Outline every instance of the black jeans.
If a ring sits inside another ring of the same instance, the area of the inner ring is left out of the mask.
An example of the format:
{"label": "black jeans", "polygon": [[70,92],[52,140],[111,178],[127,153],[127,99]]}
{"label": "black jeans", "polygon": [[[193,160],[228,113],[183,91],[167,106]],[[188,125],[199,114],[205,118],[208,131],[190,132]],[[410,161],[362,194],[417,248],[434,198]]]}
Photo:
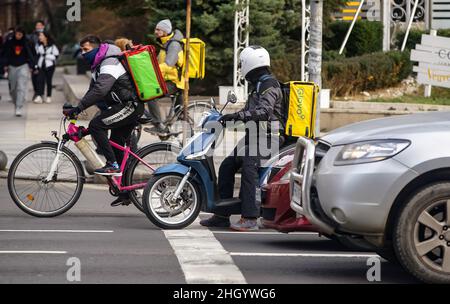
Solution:
{"label": "black jeans", "polygon": [[[241,209],[241,215],[245,218],[256,218],[260,216],[260,205],[256,201],[256,188],[258,185],[259,177],[258,170],[262,161],[269,158],[279,151],[281,140],[279,137],[269,137],[267,142],[271,143],[268,148],[274,150],[269,156],[261,154],[259,147],[259,141],[256,141],[257,147],[252,144],[249,144],[248,139],[244,138],[233,151],[229,156],[224,159],[219,168],[218,179],[219,192],[221,199],[227,199],[233,197],[235,181],[235,175],[241,168],[241,183],[239,196],[242,202]],[[218,215],[227,216],[231,215],[225,212]],[[277,147],[274,143],[277,143]]]}
{"label": "black jeans", "polygon": [[109,143],[107,130],[111,130],[111,134],[110,139],[119,145],[123,146],[130,135],[137,122],[138,118],[142,115],[144,107],[142,103],[137,102],[135,103],[131,103],[125,106],[120,104],[114,105],[103,111],[97,116],[92,119],[89,125],[89,130],[92,137],[97,142],[98,148],[104,155],[108,163],[121,162],[123,158],[123,152],[117,149],[113,149]]}
{"label": "black jeans", "polygon": [[39,73],[35,74],[34,71],[32,74],[31,72],[31,77],[32,83],[34,94],[33,98],[40,94],[36,93],[38,92],[38,83]]}
{"label": "black jeans", "polygon": [[55,66],[51,66],[50,68],[43,68],[39,70],[39,75],[38,73],[36,84],[36,89],[35,91],[37,96],[44,96],[45,88],[46,85],[47,87],[47,96],[51,98],[52,92],[52,81],[55,70]]}

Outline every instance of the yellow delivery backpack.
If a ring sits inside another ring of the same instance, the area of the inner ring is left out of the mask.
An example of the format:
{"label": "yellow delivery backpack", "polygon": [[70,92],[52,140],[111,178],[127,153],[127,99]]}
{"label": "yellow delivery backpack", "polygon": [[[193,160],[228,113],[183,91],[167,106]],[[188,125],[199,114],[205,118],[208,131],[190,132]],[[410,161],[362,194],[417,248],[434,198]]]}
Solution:
{"label": "yellow delivery backpack", "polygon": [[[190,38],[189,47],[189,78],[196,78],[203,79],[205,75],[205,43],[198,38]],[[183,47],[185,53],[186,51],[186,39],[182,39]],[[184,65],[183,70],[183,76],[184,74],[184,67],[187,65]]]}
{"label": "yellow delivery backpack", "polygon": [[313,138],[315,134],[316,104],[319,92],[319,86],[312,82],[290,81],[282,85],[284,103],[284,115],[286,115],[285,122],[285,134],[292,137],[298,137],[302,136],[306,137]]}

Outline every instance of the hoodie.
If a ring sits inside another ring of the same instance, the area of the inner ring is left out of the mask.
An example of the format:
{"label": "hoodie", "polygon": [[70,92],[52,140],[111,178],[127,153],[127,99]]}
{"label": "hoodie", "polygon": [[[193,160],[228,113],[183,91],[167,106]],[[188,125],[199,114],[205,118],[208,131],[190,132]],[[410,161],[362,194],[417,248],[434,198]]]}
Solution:
{"label": "hoodie", "polygon": [[15,67],[27,64],[33,69],[35,65],[35,59],[28,41],[25,37],[18,41],[13,35],[13,38],[8,40],[5,44],[4,48],[3,55],[5,59],[5,64],[10,65]]}
{"label": "hoodie", "polygon": [[105,110],[110,106],[119,103],[125,105],[137,101],[137,96],[134,89],[129,75],[117,57],[107,58],[111,56],[121,56],[121,51],[117,46],[108,44],[101,44],[94,61],[93,65],[91,66],[92,72],[92,80],[88,91],[79,103],[78,107],[83,110],[93,105],[97,105],[100,110]]}

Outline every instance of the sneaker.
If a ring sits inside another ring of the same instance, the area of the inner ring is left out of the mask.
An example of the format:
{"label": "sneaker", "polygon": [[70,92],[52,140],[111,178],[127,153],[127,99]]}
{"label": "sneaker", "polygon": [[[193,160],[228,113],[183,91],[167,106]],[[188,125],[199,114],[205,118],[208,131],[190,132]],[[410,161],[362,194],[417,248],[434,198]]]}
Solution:
{"label": "sneaker", "polygon": [[147,133],[155,134],[159,136],[167,136],[170,132],[168,128],[166,127],[164,128],[160,125],[152,127],[151,128],[147,127],[144,128],[144,131],[149,132]]}
{"label": "sneaker", "polygon": [[131,204],[130,198],[128,193],[120,193],[118,198],[111,203],[111,206],[114,207],[120,206],[122,205],[127,206]]}
{"label": "sneaker", "polygon": [[230,227],[230,224],[229,217],[222,216],[216,215],[214,215],[209,218],[204,220],[202,220],[200,221],[200,225],[207,227],[215,227],[226,228]]}
{"label": "sneaker", "polygon": [[47,97],[44,102],[47,104],[50,104],[52,102],[51,97]]}
{"label": "sneaker", "polygon": [[33,103],[38,104],[42,104],[43,102],[43,101],[42,97],[38,95],[39,96],[37,96],[33,99]]}
{"label": "sneaker", "polygon": [[107,164],[103,167],[95,170],[94,173],[95,174],[106,176],[121,176],[122,174],[120,168],[116,167],[111,164]]}
{"label": "sneaker", "polygon": [[233,230],[245,232],[246,231],[255,231],[259,229],[257,221],[257,219],[249,219],[240,217],[242,218],[236,223],[230,225],[230,228]]}
{"label": "sneaker", "polygon": [[22,116],[22,109],[20,108],[16,108],[15,112],[15,116],[20,117]]}

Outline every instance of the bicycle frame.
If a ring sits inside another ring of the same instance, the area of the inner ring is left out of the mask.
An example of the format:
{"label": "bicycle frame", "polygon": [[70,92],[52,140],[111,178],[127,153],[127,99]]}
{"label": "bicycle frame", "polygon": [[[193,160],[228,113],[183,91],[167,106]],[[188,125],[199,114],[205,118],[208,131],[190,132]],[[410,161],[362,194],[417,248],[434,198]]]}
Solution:
{"label": "bicycle frame", "polygon": [[[88,129],[83,128],[76,125],[76,120],[71,118],[68,128],[66,132],[61,139],[58,138],[55,131],[52,132],[55,137],[58,141],[58,145],[57,152],[55,158],[52,163],[50,171],[47,176],[45,180],[48,182],[50,182],[56,171],[59,161],[59,159],[62,153],[62,149],[65,143],[70,140],[76,142],[80,141],[84,136],[88,135]],[[120,169],[122,173],[124,172],[127,164],[128,159],[130,155],[135,158],[151,170],[156,171],[150,165],[133,152],[132,152],[130,147],[124,147],[116,143],[109,139],[109,142],[113,148],[120,150],[125,153],[121,163]],[[122,175],[118,176],[107,177],[110,186],[114,186],[120,191],[130,191],[144,188],[147,183],[140,183],[127,186],[122,186]],[[64,123],[66,120],[64,118]]]}
{"label": "bicycle frame", "polygon": [[[130,155],[135,158],[142,163],[151,170],[155,172],[155,169],[151,167],[148,163],[143,160],[137,155],[133,152],[132,152],[130,147],[125,147],[121,146],[114,142],[110,140],[109,141],[109,142],[113,148],[123,151],[124,153],[123,159],[120,168],[121,172],[124,172],[128,159]],[[111,177],[112,182],[113,182],[120,192],[121,191],[130,191],[143,188],[145,187],[146,183],[140,183],[128,186],[122,186],[122,175],[118,176],[115,176]]]}

